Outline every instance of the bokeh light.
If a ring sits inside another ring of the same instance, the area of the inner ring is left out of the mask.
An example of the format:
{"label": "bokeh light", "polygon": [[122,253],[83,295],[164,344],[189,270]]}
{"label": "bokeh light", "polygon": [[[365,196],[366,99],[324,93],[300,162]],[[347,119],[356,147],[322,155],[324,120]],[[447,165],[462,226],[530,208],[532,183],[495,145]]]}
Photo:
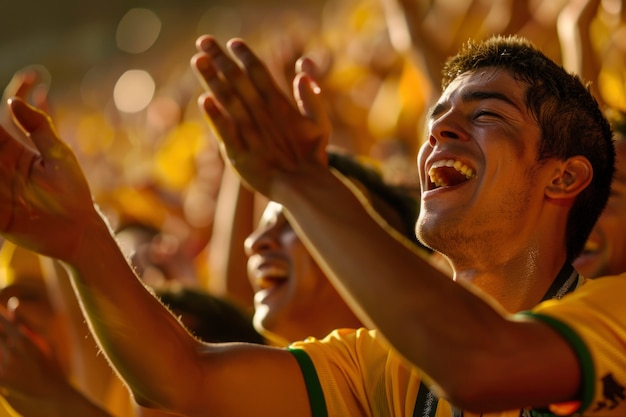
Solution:
{"label": "bokeh light", "polygon": [[161,30],[161,20],[156,13],[151,10],[142,8],[133,8],[127,12],[119,22],[116,33],[116,40],[118,48],[123,51],[136,54],[146,51],[154,44],[158,37]]}
{"label": "bokeh light", "polygon": [[152,100],[155,92],[155,82],[149,73],[143,70],[128,70],[119,78],[114,87],[113,96],[116,107],[121,111],[127,113],[135,113],[144,110]]}

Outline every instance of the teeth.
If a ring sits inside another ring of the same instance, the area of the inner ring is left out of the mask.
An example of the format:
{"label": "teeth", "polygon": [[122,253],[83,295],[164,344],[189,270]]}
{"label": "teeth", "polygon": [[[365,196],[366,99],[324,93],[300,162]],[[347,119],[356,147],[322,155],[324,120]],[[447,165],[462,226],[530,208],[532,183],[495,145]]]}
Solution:
{"label": "teeth", "polygon": [[435,161],[429,171],[429,175],[430,179],[433,184],[438,187],[442,187],[450,185],[443,177],[438,174],[437,168],[447,167],[452,168],[463,175],[467,179],[473,178],[475,175],[473,169],[464,164],[457,160],[450,159],[444,160]]}
{"label": "teeth", "polygon": [[596,242],[592,241],[587,241],[584,248],[584,252],[595,252],[599,250],[600,249],[600,245]]}

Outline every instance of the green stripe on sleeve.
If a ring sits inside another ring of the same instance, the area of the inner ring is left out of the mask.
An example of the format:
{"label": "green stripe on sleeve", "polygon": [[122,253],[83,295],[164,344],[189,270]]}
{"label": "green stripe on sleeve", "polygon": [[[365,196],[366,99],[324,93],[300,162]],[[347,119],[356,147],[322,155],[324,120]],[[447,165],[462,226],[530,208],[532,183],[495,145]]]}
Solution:
{"label": "green stripe on sleeve", "polygon": [[588,408],[592,402],[595,389],[595,372],[591,355],[586,345],[577,333],[564,323],[550,316],[531,312],[525,312],[521,314],[533,317],[547,324],[558,332],[568,342],[575,352],[579,360],[582,372],[582,391],[581,406],[577,412],[582,412]]}
{"label": "green stripe on sleeve", "polygon": [[297,349],[287,348],[295,357],[299,365],[303,375],[309,398],[312,415],[314,417],[328,417],[328,412],[326,406],[322,388],[314,365],[308,354],[303,349]]}

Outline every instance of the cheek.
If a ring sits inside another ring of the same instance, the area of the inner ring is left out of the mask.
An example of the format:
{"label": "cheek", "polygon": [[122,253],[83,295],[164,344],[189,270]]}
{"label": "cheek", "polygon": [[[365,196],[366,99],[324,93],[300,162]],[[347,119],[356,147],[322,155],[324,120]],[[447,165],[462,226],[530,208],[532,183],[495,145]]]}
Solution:
{"label": "cheek", "polygon": [[425,161],[432,151],[432,148],[428,143],[424,143],[420,148],[416,161],[418,169],[420,179],[423,183],[425,173],[424,173],[422,168],[424,165]]}
{"label": "cheek", "polygon": [[297,248],[295,247],[290,251],[291,255],[292,281],[293,291],[300,297],[307,297],[316,293],[321,280],[327,279],[313,258],[301,243]]}
{"label": "cheek", "polygon": [[321,280],[326,280],[325,276],[305,246],[296,235],[294,231],[283,235],[281,240],[283,249],[290,259],[291,265],[291,281],[292,291],[297,298],[308,297],[317,292]]}
{"label": "cheek", "polygon": [[248,259],[246,263],[246,270],[249,282],[254,287],[255,282],[254,273],[254,269],[252,263],[248,257]]}
{"label": "cheek", "polygon": [[619,227],[623,230],[625,230],[626,224],[626,205],[613,197],[610,197],[607,203],[597,221],[596,225],[606,225],[602,227]]}

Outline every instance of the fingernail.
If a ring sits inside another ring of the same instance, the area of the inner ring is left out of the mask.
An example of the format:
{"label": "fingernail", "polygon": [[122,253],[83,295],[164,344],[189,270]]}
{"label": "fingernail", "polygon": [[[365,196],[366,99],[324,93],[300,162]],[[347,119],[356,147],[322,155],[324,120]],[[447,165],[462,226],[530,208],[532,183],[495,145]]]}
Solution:
{"label": "fingernail", "polygon": [[204,36],[198,40],[198,44],[199,48],[205,51],[208,51],[212,46],[214,42],[213,38],[209,36]]}
{"label": "fingernail", "polygon": [[229,47],[232,51],[237,52],[241,52],[245,50],[245,44],[241,39],[235,38],[236,39],[231,39],[228,44]]}
{"label": "fingernail", "polygon": [[208,57],[204,54],[200,54],[195,57],[195,63],[196,67],[200,70],[205,70],[209,68],[209,62]]}

